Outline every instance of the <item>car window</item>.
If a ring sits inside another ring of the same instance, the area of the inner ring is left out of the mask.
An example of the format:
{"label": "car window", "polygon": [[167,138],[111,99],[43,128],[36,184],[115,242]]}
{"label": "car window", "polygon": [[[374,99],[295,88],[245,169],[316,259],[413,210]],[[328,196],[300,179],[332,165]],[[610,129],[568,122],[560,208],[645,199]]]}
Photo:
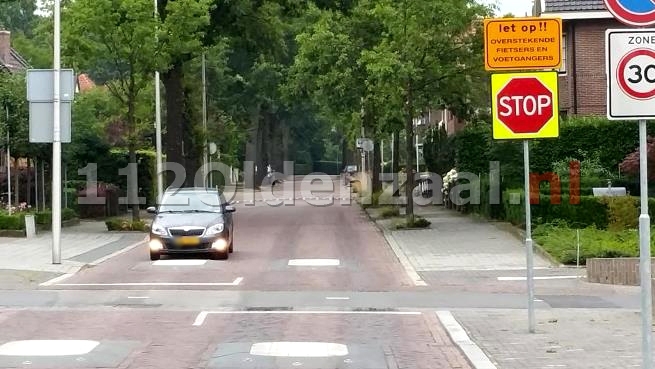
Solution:
{"label": "car window", "polygon": [[176,193],[169,193],[164,195],[158,212],[221,212],[223,203],[220,198],[216,193],[197,191],[198,192],[185,191],[181,191]]}

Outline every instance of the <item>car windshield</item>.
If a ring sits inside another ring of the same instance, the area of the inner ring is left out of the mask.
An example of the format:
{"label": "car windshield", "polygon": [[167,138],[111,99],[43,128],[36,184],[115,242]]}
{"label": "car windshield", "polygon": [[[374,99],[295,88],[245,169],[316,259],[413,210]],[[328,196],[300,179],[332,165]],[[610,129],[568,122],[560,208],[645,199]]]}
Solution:
{"label": "car windshield", "polygon": [[200,192],[180,191],[182,192],[165,194],[159,209],[159,213],[174,212],[212,212],[221,213],[221,203],[220,198],[216,193],[204,192]]}

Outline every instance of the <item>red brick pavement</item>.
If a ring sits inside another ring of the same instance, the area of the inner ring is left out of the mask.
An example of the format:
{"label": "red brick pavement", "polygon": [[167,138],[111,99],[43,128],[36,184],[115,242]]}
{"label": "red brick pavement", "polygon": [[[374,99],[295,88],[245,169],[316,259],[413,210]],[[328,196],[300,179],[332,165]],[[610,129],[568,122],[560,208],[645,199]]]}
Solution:
{"label": "red brick pavement", "polygon": [[86,311],[70,311],[0,311],[0,343],[12,340],[33,339],[82,339],[120,341],[138,341],[136,348],[118,368],[125,369],[148,369],[204,368],[219,344],[226,343],[244,343],[250,345],[257,342],[278,341],[301,341],[341,343],[346,345],[373,344],[391,356],[387,358],[392,367],[411,369],[471,369],[464,357],[448,339],[432,312],[421,315],[294,315],[256,314],[252,315],[228,314],[210,314],[203,325],[198,327],[191,326],[196,314],[192,312],[169,312],[158,310]]}

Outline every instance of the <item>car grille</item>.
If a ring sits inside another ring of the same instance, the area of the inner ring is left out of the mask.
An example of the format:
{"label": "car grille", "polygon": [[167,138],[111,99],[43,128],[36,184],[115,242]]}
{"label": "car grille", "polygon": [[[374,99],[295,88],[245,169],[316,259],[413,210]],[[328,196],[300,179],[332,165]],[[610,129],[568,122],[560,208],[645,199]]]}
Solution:
{"label": "car grille", "polygon": [[187,230],[186,230],[182,228],[169,228],[169,233],[170,231],[171,236],[200,236],[204,233],[205,229],[206,228],[191,228]]}

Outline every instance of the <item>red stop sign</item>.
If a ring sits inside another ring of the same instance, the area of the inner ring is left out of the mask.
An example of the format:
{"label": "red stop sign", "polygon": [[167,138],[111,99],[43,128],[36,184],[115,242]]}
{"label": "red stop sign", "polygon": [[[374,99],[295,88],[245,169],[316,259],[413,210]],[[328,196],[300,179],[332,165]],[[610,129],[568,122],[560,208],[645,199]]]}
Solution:
{"label": "red stop sign", "polygon": [[532,77],[515,77],[506,86],[499,91],[496,97],[497,101],[497,118],[509,128],[513,132],[519,134],[530,134],[539,132],[553,116],[553,94],[538,78]]}

